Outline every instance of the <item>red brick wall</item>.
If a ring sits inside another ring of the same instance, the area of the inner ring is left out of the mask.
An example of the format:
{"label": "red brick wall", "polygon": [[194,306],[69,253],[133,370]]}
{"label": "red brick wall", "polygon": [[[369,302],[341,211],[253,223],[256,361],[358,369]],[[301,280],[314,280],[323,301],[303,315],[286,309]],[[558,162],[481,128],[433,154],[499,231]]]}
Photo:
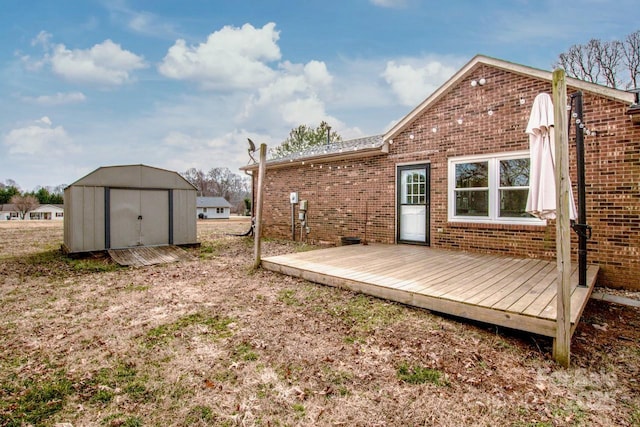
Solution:
{"label": "red brick wall", "polygon": [[[356,237],[365,238],[365,221],[367,222],[366,237],[367,241],[390,243],[394,241],[395,208],[394,185],[394,165],[382,154],[381,156],[350,161],[349,160],[280,169],[269,169],[266,174],[265,185],[265,212],[263,216],[264,229],[267,235],[280,237],[291,238],[291,206],[289,200],[289,192],[298,192],[300,200],[307,200],[309,204],[307,225],[311,231],[305,235],[305,239],[315,242],[324,241],[339,243],[341,237]],[[300,230],[297,226],[296,240],[300,240]],[[296,224],[298,214],[296,208]]]}
{"label": "red brick wall", "polygon": [[[401,134],[395,137],[388,154],[372,158],[268,170],[266,178],[264,223],[266,235],[291,238],[289,192],[298,191],[300,198],[309,200],[309,240],[338,242],[341,236],[364,237],[364,224],[367,217],[367,241],[393,243],[395,239],[395,169],[398,164],[427,161],[431,163],[431,246],[435,247],[552,259],[555,255],[555,224],[552,220],[547,226],[533,226],[451,223],[447,221],[447,170],[449,157],[528,150],[528,137],[524,134],[535,95],[544,91],[551,93],[551,83],[480,64],[438,101],[420,116]],[[601,265],[600,285],[640,289],[640,125],[633,126],[625,113],[628,105],[584,92],[584,118],[587,128],[598,131],[597,136],[585,136],[587,221],[593,228],[593,237],[588,243],[589,261]],[[575,148],[572,135],[570,142],[571,172],[575,190]],[[488,81],[485,85],[472,87],[470,82],[483,77]],[[572,247],[576,252],[577,240],[573,237]],[[300,238],[298,227],[296,239]]]}

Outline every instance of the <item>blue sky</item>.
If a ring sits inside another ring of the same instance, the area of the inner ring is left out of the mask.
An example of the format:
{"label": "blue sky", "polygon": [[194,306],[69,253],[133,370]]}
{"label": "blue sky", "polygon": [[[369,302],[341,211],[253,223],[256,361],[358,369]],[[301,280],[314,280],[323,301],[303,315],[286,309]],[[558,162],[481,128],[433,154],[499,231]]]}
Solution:
{"label": "blue sky", "polygon": [[24,190],[71,183],[99,166],[141,163],[182,172],[190,168],[228,167],[235,172],[248,161],[246,137],[275,146],[287,137],[289,130],[301,124],[316,126],[325,119],[346,139],[382,133],[412,109],[477,53],[549,70],[559,54],[575,43],[586,43],[589,39],[620,40],[637,29],[637,0],[567,2],[554,0],[472,1],[368,0],[233,0],[60,0],[3,1],[0,21],[0,183],[12,178]]}

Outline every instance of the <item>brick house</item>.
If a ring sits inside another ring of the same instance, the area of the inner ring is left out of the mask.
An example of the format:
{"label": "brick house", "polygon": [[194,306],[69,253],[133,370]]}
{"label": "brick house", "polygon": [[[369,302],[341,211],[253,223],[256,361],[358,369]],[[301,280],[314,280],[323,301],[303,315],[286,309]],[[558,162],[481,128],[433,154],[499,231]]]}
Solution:
{"label": "brick house", "polygon": [[[265,182],[263,228],[266,236],[292,238],[290,192],[297,192],[299,199],[308,201],[307,229],[302,232],[296,211],[296,238],[338,243],[343,236],[365,237],[368,242],[422,244],[440,248],[550,259],[555,258],[555,223],[530,217],[524,211],[528,189],[529,145],[525,131],[535,96],[541,92],[552,93],[550,72],[477,55],[442,86],[383,135],[319,147],[268,162]],[[589,262],[600,264],[599,285],[640,289],[640,125],[635,114],[634,94],[568,78],[568,94],[582,90],[584,102],[584,121],[589,132],[585,137],[586,193],[587,223],[593,227],[593,234],[588,243]],[[570,166],[574,192],[576,179],[574,129],[570,135]],[[578,241],[573,234],[572,248],[575,256]],[[257,170],[253,164],[242,169]]]}

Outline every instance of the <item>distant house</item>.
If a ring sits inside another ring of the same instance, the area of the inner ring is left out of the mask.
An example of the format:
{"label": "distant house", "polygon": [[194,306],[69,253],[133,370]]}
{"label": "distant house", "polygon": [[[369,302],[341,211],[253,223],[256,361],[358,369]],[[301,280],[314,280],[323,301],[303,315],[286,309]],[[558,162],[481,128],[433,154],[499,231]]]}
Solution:
{"label": "distant house", "polygon": [[19,214],[14,204],[0,204],[0,219],[1,221],[8,220],[15,220],[20,219]]}
{"label": "distant house", "polygon": [[64,220],[64,210],[63,205],[44,204],[26,214],[25,219],[32,220]]}
{"label": "distant house", "polygon": [[[26,213],[24,220],[64,220],[64,210],[63,205],[59,205],[43,204],[45,205],[40,205],[35,209]],[[0,220],[21,220],[19,211],[14,204],[2,204],[0,207]]]}
{"label": "distant house", "polygon": [[197,197],[197,217],[200,219],[229,219],[231,205],[227,200],[222,197]]}

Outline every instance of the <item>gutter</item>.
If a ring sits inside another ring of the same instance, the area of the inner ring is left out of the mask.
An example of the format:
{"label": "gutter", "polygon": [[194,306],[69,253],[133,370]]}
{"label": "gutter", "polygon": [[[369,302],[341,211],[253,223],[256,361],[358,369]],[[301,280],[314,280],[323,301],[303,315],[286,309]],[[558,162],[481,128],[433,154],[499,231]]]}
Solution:
{"label": "gutter", "polygon": [[[381,146],[370,148],[357,148],[352,150],[318,155],[295,158],[296,159],[275,160],[267,161],[266,166],[267,169],[278,169],[309,164],[324,162],[331,162],[343,160],[355,159],[371,157],[389,153],[389,142],[385,141]],[[246,173],[258,170],[259,164],[255,164],[245,166],[238,168]]]}

